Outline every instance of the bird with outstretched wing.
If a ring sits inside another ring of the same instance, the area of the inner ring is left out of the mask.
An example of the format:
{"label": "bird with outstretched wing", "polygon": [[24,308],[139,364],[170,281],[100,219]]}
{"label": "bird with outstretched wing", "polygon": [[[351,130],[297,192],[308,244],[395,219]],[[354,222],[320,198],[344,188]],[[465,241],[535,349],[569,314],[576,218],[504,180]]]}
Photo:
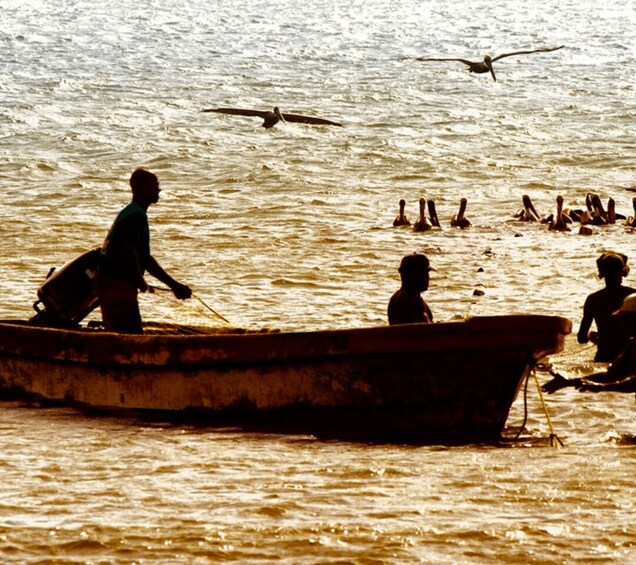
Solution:
{"label": "bird with outstretched wing", "polygon": [[325,119],[297,114],[289,113],[281,113],[277,106],[270,110],[265,111],[249,109],[227,108],[211,108],[202,110],[202,112],[212,112],[235,115],[250,116],[255,116],[263,119],[262,127],[271,128],[279,122],[292,122],[316,125],[329,125],[342,127],[343,124]]}
{"label": "bird with outstretched wing", "polygon": [[529,50],[524,50],[501,54],[495,57],[492,57],[488,55],[485,56],[483,61],[474,62],[461,58],[440,58],[418,57],[415,60],[422,61],[458,61],[463,63],[468,66],[469,72],[476,73],[485,73],[490,72],[495,82],[496,78],[492,64],[492,63],[503,58],[515,55],[530,54],[540,52],[549,52],[558,50],[564,47],[563,45],[556,47],[545,47]]}

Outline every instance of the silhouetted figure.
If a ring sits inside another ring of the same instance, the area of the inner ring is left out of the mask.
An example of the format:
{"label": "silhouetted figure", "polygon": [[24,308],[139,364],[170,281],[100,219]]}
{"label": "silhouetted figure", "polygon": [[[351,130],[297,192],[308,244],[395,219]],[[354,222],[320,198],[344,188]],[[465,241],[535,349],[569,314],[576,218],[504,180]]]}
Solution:
{"label": "silhouetted figure", "polygon": [[615,392],[636,392],[636,294],[629,294],[624,300],[621,306],[613,315],[622,324],[624,333],[627,337],[623,347],[613,360],[606,371],[594,373],[582,378],[567,379],[557,373],[552,373],[554,378],[543,386],[542,390],[549,393],[568,387],[576,387],[579,391],[596,392],[610,391]]}
{"label": "silhouetted figure", "polygon": [[[628,257],[619,253],[610,252],[602,254],[596,261],[599,279],[605,279],[605,287],[589,295],[584,302],[583,315],[577,336],[578,343],[584,344],[591,341],[598,346],[594,361],[605,362],[611,362],[623,348],[627,339],[621,322],[612,314],[618,310],[626,297],[631,294],[636,292],[636,289],[622,285],[622,280],[629,272]],[[589,332],[593,322],[596,326],[597,332]]]}
{"label": "silhouetted figure", "polygon": [[404,257],[400,264],[399,271],[401,279],[401,287],[391,297],[388,306],[388,316],[389,324],[424,323],[429,323],[433,321],[433,316],[429,307],[421,297],[421,293],[428,291],[430,277],[429,273],[432,269],[428,258],[422,254],[414,253]]}
{"label": "silhouetted figure", "polygon": [[120,211],[109,231],[101,249],[96,280],[96,284],[105,330],[121,333],[143,333],[143,329],[138,300],[138,291],[145,292],[150,288],[143,277],[146,271],[169,287],[178,299],[186,299],[192,295],[191,289],[172,278],[159,264],[151,254],[147,210],[150,205],[158,202],[160,190],[157,175],[142,168],[138,168],[131,174],[130,183],[132,191],[132,201]]}

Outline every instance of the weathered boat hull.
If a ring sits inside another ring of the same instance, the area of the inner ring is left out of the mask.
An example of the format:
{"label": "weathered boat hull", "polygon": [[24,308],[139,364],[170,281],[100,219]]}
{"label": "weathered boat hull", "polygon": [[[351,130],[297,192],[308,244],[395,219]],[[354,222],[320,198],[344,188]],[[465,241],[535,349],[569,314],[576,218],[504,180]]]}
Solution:
{"label": "weathered boat hull", "polygon": [[561,349],[572,324],[563,318],[540,316],[477,317],[461,322],[310,332],[226,334],[178,336],[158,335],[128,336],[92,331],[53,330],[12,323],[0,323],[0,389],[80,407],[138,411],[196,419],[200,422],[306,433],[345,439],[418,443],[455,443],[497,441],[523,378],[538,359]]}

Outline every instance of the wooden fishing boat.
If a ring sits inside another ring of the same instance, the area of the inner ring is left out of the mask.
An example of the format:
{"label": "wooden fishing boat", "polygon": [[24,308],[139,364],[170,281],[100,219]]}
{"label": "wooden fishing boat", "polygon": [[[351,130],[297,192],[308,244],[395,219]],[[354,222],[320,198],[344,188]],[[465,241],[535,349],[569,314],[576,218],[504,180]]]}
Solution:
{"label": "wooden fishing boat", "polygon": [[173,326],[166,330],[149,324],[145,335],[121,335],[86,326],[69,329],[38,327],[25,321],[0,321],[0,389],[2,393],[95,410],[131,410],[138,414],[194,420],[208,426],[233,425],[246,429],[309,433],[322,438],[415,444],[491,442],[498,441],[521,383],[538,360],[562,349],[565,335],[571,331],[571,321],[560,317],[531,315],[473,317],[464,321],[305,332],[225,331]]}

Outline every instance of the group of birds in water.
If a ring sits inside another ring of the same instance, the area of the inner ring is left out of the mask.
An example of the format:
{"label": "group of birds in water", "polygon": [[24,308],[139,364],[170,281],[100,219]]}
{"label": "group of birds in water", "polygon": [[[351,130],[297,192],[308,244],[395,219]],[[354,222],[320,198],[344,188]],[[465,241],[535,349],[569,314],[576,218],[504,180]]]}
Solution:
{"label": "group of birds in water", "polygon": [[[413,225],[413,231],[420,232],[442,227],[441,226],[437,214],[434,200],[427,200],[424,198],[419,198],[419,217]],[[468,228],[473,224],[465,217],[465,213],[467,205],[467,198],[461,198],[460,205],[458,213],[452,216],[450,223],[451,227]],[[404,199],[399,200],[399,212],[392,224],[394,227],[403,226],[410,226],[411,222],[406,215],[405,210],[406,203]],[[428,217],[426,215],[428,207]]]}
{"label": "group of birds in water", "polygon": [[[636,228],[636,197],[632,198],[633,215],[627,216],[617,213],[615,200],[609,197],[606,210],[598,193],[587,193],[585,200],[585,208],[564,208],[564,199],[560,194],[556,199],[557,208],[555,212],[542,216],[538,213],[530,197],[526,193],[522,197],[523,207],[512,216],[513,220],[546,224],[551,231],[570,231],[575,223],[579,224],[579,235],[589,235],[593,233],[591,226],[598,226],[616,224],[618,220],[624,220],[625,227]],[[442,227],[437,216],[435,200],[419,198],[419,215],[413,226],[413,231],[420,232]],[[458,212],[450,219],[450,227],[469,228],[472,224],[465,215],[467,204],[467,198],[461,198]],[[393,227],[406,226],[412,226],[405,212],[406,202],[402,198],[399,202],[399,212],[393,222]]]}
{"label": "group of birds in water", "polygon": [[[315,125],[326,125],[342,127],[343,123],[316,117],[290,113],[282,113],[277,105],[271,110],[262,110],[220,107],[203,109],[202,112],[208,112],[255,117],[263,119],[262,127],[269,129],[281,122],[291,122]],[[503,58],[517,55],[555,51],[565,47],[562,45],[557,47],[543,47],[535,49],[510,52],[493,57],[486,55],[483,60],[474,62],[461,58],[440,58],[418,57],[414,60],[421,61],[458,61],[467,65],[469,72],[478,74],[490,72],[494,81],[497,81],[492,63]]]}
{"label": "group of birds in water", "polygon": [[553,231],[570,231],[575,224],[579,224],[579,235],[592,235],[592,226],[614,225],[619,221],[624,221],[625,227],[636,228],[636,197],[632,198],[633,215],[626,216],[617,212],[615,200],[611,197],[608,199],[607,210],[604,206],[598,193],[587,193],[585,199],[585,208],[564,208],[564,198],[559,194],[556,199],[557,207],[556,212],[545,216],[540,216],[536,210],[529,196],[524,194],[522,198],[523,208],[513,217],[518,220],[543,223],[548,225],[549,229]]}

